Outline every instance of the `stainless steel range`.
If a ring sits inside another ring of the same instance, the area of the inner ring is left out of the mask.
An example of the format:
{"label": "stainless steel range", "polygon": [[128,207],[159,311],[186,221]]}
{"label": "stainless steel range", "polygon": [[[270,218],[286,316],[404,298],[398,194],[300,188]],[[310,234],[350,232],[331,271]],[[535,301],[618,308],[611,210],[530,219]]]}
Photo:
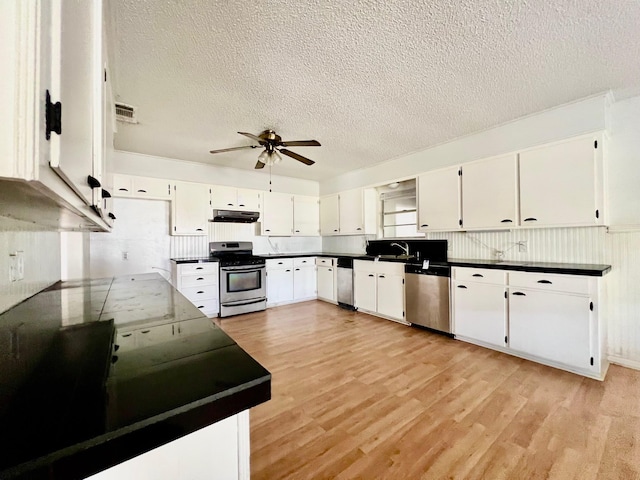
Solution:
{"label": "stainless steel range", "polygon": [[266,310],[266,270],[264,258],[254,256],[252,252],[252,242],[210,242],[209,247],[211,257],[217,258],[219,262],[220,284],[220,317],[226,317],[239,314]]}

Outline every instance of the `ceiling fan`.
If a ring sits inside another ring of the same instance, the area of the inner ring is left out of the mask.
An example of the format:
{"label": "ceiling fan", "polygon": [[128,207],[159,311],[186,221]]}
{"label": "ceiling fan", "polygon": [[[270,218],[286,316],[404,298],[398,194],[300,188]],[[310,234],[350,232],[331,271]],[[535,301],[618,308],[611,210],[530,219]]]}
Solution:
{"label": "ceiling fan", "polygon": [[226,152],[250,148],[264,147],[264,151],[259,156],[254,169],[262,169],[266,165],[271,166],[282,161],[281,153],[307,165],[312,165],[316,162],[282,147],[301,146],[322,146],[317,140],[291,141],[282,141],[280,136],[276,134],[274,130],[266,130],[256,136],[250,133],[242,132],[237,132],[257,142],[260,145],[252,145],[215,150],[210,151],[211,154],[221,153]]}

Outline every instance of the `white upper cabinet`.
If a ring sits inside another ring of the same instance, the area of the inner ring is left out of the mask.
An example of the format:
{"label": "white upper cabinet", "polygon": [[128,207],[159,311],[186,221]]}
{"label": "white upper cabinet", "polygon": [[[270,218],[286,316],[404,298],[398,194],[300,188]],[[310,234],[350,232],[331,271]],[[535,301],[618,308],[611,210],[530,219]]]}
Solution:
{"label": "white upper cabinet", "polygon": [[293,236],[318,236],[320,228],[319,223],[319,202],[318,197],[297,195],[293,195]]}
{"label": "white upper cabinet", "polygon": [[452,167],[433,171],[418,176],[418,230],[423,231],[452,231],[461,229],[460,186],[460,167]]}
{"label": "white upper cabinet", "polygon": [[356,189],[342,192],[338,194],[339,208],[339,229],[341,235],[356,234],[360,234],[364,233],[364,203],[363,194],[361,189]]}
{"label": "white upper cabinet", "polygon": [[462,217],[464,229],[489,228],[498,228],[502,227],[511,228],[518,225],[517,213],[518,209],[517,194],[517,154],[511,154],[462,165]]}
{"label": "white upper cabinet", "polygon": [[113,196],[155,199],[161,199],[168,200],[172,198],[172,190],[170,180],[147,177],[134,176],[118,174],[113,174]]}
{"label": "white upper cabinet", "polygon": [[274,236],[288,236],[292,235],[293,225],[293,196],[289,194],[274,192],[266,192],[264,195],[264,200],[263,215],[261,221],[261,231],[263,235]]}
{"label": "white upper cabinet", "polygon": [[259,211],[260,209],[262,192],[258,190],[244,189],[226,186],[214,185],[212,188],[211,200],[213,209],[241,210],[242,211]]}
{"label": "white upper cabinet", "polygon": [[604,212],[602,206],[602,134],[585,136],[521,152],[519,161],[520,175],[520,213],[522,226],[600,225],[604,223]]}
{"label": "white upper cabinet", "polygon": [[[51,135],[51,148],[50,165],[63,180],[89,205],[94,204],[93,189],[101,185],[103,160],[103,95],[104,67],[102,59],[102,2],[98,0],[85,2],[73,2],[59,0],[51,2],[52,16],[51,48],[51,69],[52,75],[50,93],[52,102],[62,102],[62,133]],[[93,177],[95,181],[90,182],[88,177]]]}
{"label": "white upper cabinet", "polygon": [[337,235],[340,233],[339,215],[338,198],[338,194],[320,197],[320,231],[322,236]]}
{"label": "white upper cabinet", "polygon": [[206,235],[208,228],[208,220],[211,216],[210,207],[210,188],[205,184],[186,182],[175,182],[174,189],[174,197],[172,202],[172,224],[171,235]]}

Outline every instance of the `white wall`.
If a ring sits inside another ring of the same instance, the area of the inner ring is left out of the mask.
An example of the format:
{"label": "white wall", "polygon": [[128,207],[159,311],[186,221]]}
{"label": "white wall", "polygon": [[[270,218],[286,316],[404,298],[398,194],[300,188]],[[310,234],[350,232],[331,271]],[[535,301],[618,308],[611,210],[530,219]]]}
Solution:
{"label": "white wall", "polygon": [[69,280],[78,279],[89,278],[90,274],[89,264],[90,252],[90,237],[88,232],[61,232],[60,236],[61,248],[61,280],[65,281]]}
{"label": "white wall", "polygon": [[[225,185],[269,191],[269,172],[258,172],[203,164],[180,160],[121,151],[115,151],[113,155],[112,173],[117,173],[152,177],[212,184],[217,185]],[[319,195],[319,182],[275,175],[271,176],[271,190],[277,192],[306,195]]]}
{"label": "white wall", "polygon": [[516,120],[491,129],[457,139],[437,146],[366,168],[358,170],[320,182],[320,194],[324,195],[359,187],[382,184],[394,180],[405,179],[426,171],[467,162],[514,151],[562,139],[605,129],[608,122],[606,111],[611,99],[609,95],[600,95],[585,100],[565,105]]}
{"label": "white wall", "polygon": [[[51,231],[32,231],[33,226],[7,225],[5,220],[0,217],[0,312],[3,312],[54,283],[60,279],[60,233]],[[10,254],[21,250],[24,260],[24,279],[16,282],[10,282]]]}

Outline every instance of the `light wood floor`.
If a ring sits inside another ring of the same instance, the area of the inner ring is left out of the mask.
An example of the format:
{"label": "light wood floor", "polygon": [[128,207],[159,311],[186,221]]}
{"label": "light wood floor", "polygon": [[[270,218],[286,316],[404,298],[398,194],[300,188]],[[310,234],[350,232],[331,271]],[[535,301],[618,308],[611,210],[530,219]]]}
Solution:
{"label": "light wood floor", "polygon": [[221,327],[272,373],[272,400],[251,410],[252,479],[412,479],[416,478],[437,479],[640,479],[640,372],[611,365],[606,381],[600,382],[364,314],[348,312],[323,302],[312,301],[221,320]]}

